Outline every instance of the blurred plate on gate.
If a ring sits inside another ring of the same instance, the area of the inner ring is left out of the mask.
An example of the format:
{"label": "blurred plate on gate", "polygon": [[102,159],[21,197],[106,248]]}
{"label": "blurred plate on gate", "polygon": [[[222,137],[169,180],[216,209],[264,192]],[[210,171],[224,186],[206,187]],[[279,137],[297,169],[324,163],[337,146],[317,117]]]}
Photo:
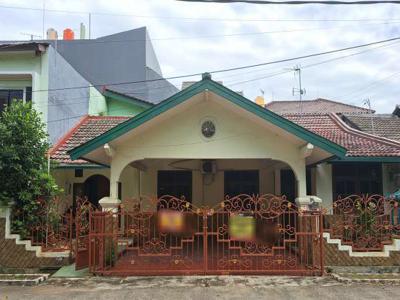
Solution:
{"label": "blurred plate on gate", "polygon": [[182,212],[176,211],[166,210],[162,210],[158,212],[158,221],[159,229],[161,232],[174,233],[182,233],[185,229],[185,220],[184,215]]}
{"label": "blurred plate on gate", "polygon": [[232,214],[231,216],[230,214],[229,225],[229,232],[230,238],[231,240],[246,241],[254,241],[256,236],[256,227],[255,218],[251,216],[238,215]]}

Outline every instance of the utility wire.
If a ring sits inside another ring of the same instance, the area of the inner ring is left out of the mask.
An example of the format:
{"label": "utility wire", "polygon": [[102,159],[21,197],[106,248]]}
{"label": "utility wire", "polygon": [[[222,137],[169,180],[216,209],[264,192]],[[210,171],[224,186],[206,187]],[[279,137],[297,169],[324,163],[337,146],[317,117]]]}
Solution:
{"label": "utility wire", "polygon": [[400,4],[400,1],[390,0],[375,0],[357,1],[328,1],[330,0],[322,1],[317,0],[313,1],[274,1],[252,0],[176,0],[183,2],[192,2],[215,3],[240,3],[253,4],[276,5],[307,5],[311,4],[328,5],[361,5],[384,4]]}
{"label": "utility wire", "polygon": [[[341,56],[326,60],[306,65],[302,65],[301,69],[309,68],[312,67],[324,64],[343,59],[351,57],[362,54],[378,49],[395,45],[399,43],[400,43],[400,41],[396,41],[398,42],[391,43],[390,45],[385,45],[366,50],[353,53],[347,55]],[[294,70],[284,70],[286,71],[276,72],[278,73],[267,74],[261,77],[256,78],[243,81],[235,82],[231,83],[227,83],[228,86],[232,86],[245,83],[256,81],[281,75],[294,72],[292,71]]]}
{"label": "utility wire", "polygon": [[[268,31],[250,32],[223,34],[204,35],[192,36],[165,37],[146,39],[117,39],[113,40],[107,39],[90,39],[74,40],[68,41],[68,43],[89,45],[87,44],[108,44],[115,43],[138,42],[142,43],[149,41],[153,42],[158,41],[190,40],[203,39],[227,38],[244,36],[263,35],[274,34],[291,33],[302,32],[321,31],[325,31],[345,29],[353,28],[354,24],[350,25],[334,27],[322,27],[308,28],[288,29]],[[388,25],[399,24],[400,21],[396,21],[394,22],[389,22],[373,23],[363,24],[363,29],[368,26]],[[0,49],[9,48],[15,46],[11,43],[2,45],[0,43]],[[43,41],[44,42],[48,42],[48,40],[34,40],[37,42]],[[22,42],[20,41],[13,41],[16,42]]]}
{"label": "utility wire", "polygon": [[[394,41],[400,40],[400,37],[396,37],[387,39],[343,48],[310,54],[306,55],[283,59],[270,61],[261,63],[230,68],[215,70],[207,73],[214,74],[228,72],[252,68],[269,65],[298,60],[308,58],[321,56],[350,50],[360,48],[376,45],[389,42]],[[131,84],[153,82],[178,79],[199,76],[203,74],[203,72],[199,72],[197,73],[188,74],[145,80],[134,81],[111,83],[106,83],[90,85],[60,88],[49,89],[33,90],[32,92],[45,92],[62,90],[81,89],[85,89],[89,87],[107,88],[107,86],[115,86]]]}
{"label": "utility wire", "polygon": [[[148,15],[126,14],[116,13],[89,11],[55,10],[57,9],[44,9],[45,13],[63,13],[67,14],[88,15],[102,15],[106,16],[127,17],[143,18],[164,19],[180,20],[201,21],[210,22],[208,21],[229,22],[358,22],[381,21],[396,21],[400,20],[399,18],[393,19],[376,18],[344,19],[339,18],[337,19],[279,19],[275,18],[267,19],[257,19],[235,18],[213,18],[183,17],[168,16],[154,15]],[[6,9],[25,10],[37,11],[43,13],[43,8],[29,7],[14,6],[2,5],[0,3],[0,8]]]}

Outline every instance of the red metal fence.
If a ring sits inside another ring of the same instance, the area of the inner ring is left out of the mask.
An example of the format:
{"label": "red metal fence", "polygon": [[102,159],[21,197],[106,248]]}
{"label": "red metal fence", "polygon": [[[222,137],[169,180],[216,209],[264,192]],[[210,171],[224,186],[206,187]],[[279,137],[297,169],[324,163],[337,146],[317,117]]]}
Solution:
{"label": "red metal fence", "polygon": [[21,211],[14,209],[11,216],[11,221],[12,231],[21,235],[21,239],[30,239],[33,246],[41,246],[44,252],[61,251],[70,250],[72,247],[73,229],[73,213],[72,209],[62,210],[62,202],[60,198],[54,198],[50,200],[42,199],[38,199],[39,209],[34,213],[26,214]]}
{"label": "red metal fence", "polygon": [[333,214],[325,216],[325,230],[331,233],[331,238],[341,239],[343,245],[351,245],[354,251],[382,251],[385,244],[393,244],[393,238],[400,238],[400,216],[399,205],[397,201],[393,199],[387,199],[380,195],[352,195],[342,199],[340,197],[333,205]]}
{"label": "red metal fence", "polygon": [[123,207],[117,212],[92,212],[90,218],[89,243],[89,267],[91,272],[98,274],[127,275],[151,275],[162,274],[166,275],[187,274],[290,274],[319,275],[323,274],[322,215],[319,211],[301,211],[292,203],[281,197],[270,195],[258,196],[240,195],[235,197],[226,199],[213,208],[197,208],[183,199],[167,196],[152,201],[150,206],[145,205],[146,201],[137,202],[130,208]]}

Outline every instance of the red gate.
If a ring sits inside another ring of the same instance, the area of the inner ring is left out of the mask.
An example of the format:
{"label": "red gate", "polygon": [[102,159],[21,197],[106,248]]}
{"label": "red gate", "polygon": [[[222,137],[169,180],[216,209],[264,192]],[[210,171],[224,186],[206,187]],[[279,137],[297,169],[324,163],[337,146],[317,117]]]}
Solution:
{"label": "red gate", "polygon": [[75,269],[78,270],[89,267],[89,232],[90,218],[92,214],[95,210],[92,204],[88,200],[87,198],[78,198],[75,213],[75,245],[74,249],[75,255]]}
{"label": "red gate", "polygon": [[322,216],[320,212],[300,212],[296,206],[282,197],[271,195],[258,196],[241,195],[226,199],[214,208],[197,208],[183,199],[166,196],[151,202],[141,201],[130,208],[124,207],[118,212],[92,212],[90,220],[89,241],[89,267],[91,272],[99,274],[126,275],[227,274],[290,274],[319,275],[323,274],[322,233]]}

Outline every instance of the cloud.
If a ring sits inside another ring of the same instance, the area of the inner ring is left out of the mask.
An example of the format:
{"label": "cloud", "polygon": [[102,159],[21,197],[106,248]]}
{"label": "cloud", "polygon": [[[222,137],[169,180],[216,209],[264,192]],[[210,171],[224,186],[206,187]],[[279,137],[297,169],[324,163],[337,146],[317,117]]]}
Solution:
{"label": "cloud", "polygon": [[[169,0],[118,0],[110,1],[46,0],[47,9],[101,12],[137,15],[131,16],[92,15],[92,38],[147,25],[157,55],[165,76],[169,76],[209,71],[263,62],[350,46],[393,37],[400,34],[400,23],[384,24],[384,20],[399,17],[400,7],[393,5],[385,5],[333,7],[315,5],[294,7],[244,4],[188,3]],[[307,91],[306,98],[326,97],[361,106],[363,98],[370,97],[374,108],[379,112],[391,112],[396,104],[400,103],[398,96],[400,75],[381,80],[399,70],[398,67],[400,43],[389,47],[382,48],[359,55],[309,68],[303,69],[303,86]],[[309,64],[343,55],[343,53],[329,56],[246,70],[214,75],[215,78],[222,79],[227,84],[249,80],[253,81],[232,86],[233,90],[242,90],[249,99],[254,99],[262,88],[268,101],[280,99],[294,99],[299,96],[292,96],[292,88],[297,86],[297,80],[291,72],[273,77],[256,80],[297,64],[305,66]],[[35,11],[0,8],[0,40],[23,39],[27,38],[21,32],[36,34],[42,34],[42,15],[40,11]],[[60,35],[66,26],[77,30],[81,21],[88,25],[88,14],[50,13],[45,14],[45,28],[52,27],[57,29]],[[41,2],[2,0],[1,5],[41,8]],[[301,19],[317,19],[322,21],[317,22],[295,21],[254,22],[234,21],[228,19],[272,19],[276,20]],[[327,22],[326,19],[378,19],[370,22]],[[244,34],[239,36],[223,36],[216,38],[199,38],[204,36],[217,35],[229,35],[239,33]],[[249,34],[268,31],[283,31],[279,33],[261,34]],[[207,18],[211,20],[205,21],[178,18]],[[142,16],[160,16],[164,18],[146,18]],[[172,81],[179,87],[180,81]],[[163,40],[176,37],[180,39]],[[218,21],[212,19],[225,19]]]}

